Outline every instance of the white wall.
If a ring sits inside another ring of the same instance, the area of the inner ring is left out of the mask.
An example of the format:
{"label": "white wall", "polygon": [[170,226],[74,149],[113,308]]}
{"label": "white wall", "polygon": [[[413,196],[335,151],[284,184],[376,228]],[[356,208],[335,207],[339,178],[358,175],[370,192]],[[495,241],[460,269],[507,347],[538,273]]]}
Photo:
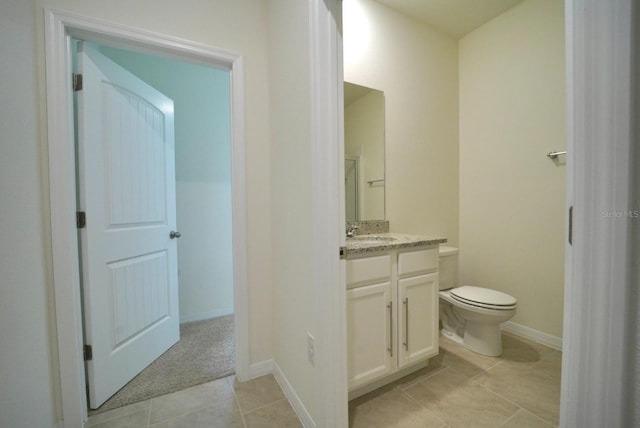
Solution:
{"label": "white wall", "polygon": [[471,283],[504,291],[516,297],[519,305],[514,322],[555,337],[562,337],[565,219],[565,168],[563,161],[555,163],[545,156],[549,151],[565,149],[564,17],[562,0],[527,0],[464,37],[460,41],[460,283]]}
{"label": "white wall", "polygon": [[383,91],[385,95],[386,133],[385,143],[386,157],[386,219],[390,221],[390,231],[442,236],[447,237],[452,244],[458,244],[458,49],[456,40],[372,0],[343,0],[344,80]]}
{"label": "white wall", "polygon": [[230,79],[229,71],[111,48],[102,47],[102,51],[113,60],[166,95],[174,101],[176,153],[177,228],[183,236],[178,240],[178,260],[180,315],[181,322],[195,321],[233,313],[233,285],[231,203]]}
{"label": "white wall", "polygon": [[36,40],[36,25],[33,2],[21,0],[4,0],[0,6],[0,38],[6,42],[0,45],[0,61],[3,65],[0,85],[0,174],[0,233],[3,238],[0,247],[0,419],[0,427],[51,427],[61,414],[55,410],[58,405],[54,390],[58,388],[55,369],[55,344],[51,337],[53,320],[47,224],[45,209],[47,202],[45,198],[46,155],[40,144],[41,133],[39,126],[37,59],[35,54]]}
{"label": "white wall", "polygon": [[269,4],[270,101],[272,153],[271,151],[272,209],[271,213],[273,240],[272,252],[273,278],[273,347],[274,361],[280,368],[313,419],[317,421],[321,406],[319,398],[319,374],[307,360],[307,331],[316,336],[316,317],[312,269],[312,200],[311,169],[309,51],[309,3],[298,0],[273,0]]}

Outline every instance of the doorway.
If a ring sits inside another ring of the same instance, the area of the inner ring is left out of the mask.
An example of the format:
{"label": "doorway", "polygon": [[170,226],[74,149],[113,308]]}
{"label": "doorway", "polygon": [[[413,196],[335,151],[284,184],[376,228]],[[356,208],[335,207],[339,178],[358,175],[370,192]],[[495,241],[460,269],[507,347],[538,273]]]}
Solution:
{"label": "doorway", "polygon": [[[131,357],[127,357],[129,374],[112,373],[108,381],[99,376],[101,364],[99,352],[101,341],[93,332],[91,313],[95,313],[90,293],[83,294],[84,308],[85,344],[93,347],[92,360],[86,362],[91,406],[101,411],[143,400],[232,374],[233,370],[233,279],[231,200],[230,72],[227,68],[202,65],[113,47],[74,40],[75,70],[81,62],[77,58],[90,62],[89,53],[101,60],[102,65],[129,77],[134,89],[148,84],[150,92],[158,91],[158,97],[167,96],[172,106],[174,150],[169,154],[175,166],[175,176],[167,177],[175,191],[175,209],[178,219],[170,226],[181,232],[173,244],[178,249],[177,268],[176,301],[170,305],[176,328],[180,324],[180,340],[164,353],[167,345],[153,354],[145,347],[144,363],[134,370]],[[115,173],[118,178],[116,185],[139,170],[147,171],[141,178],[145,189],[150,176],[147,169],[153,164],[153,157],[144,143],[137,149],[137,137],[125,144],[126,154],[109,176]],[[140,295],[140,311],[147,315],[157,299],[157,292],[150,281],[139,280],[105,282],[103,288],[113,287],[123,299],[134,290]],[[117,354],[132,352],[124,349],[134,347],[135,335],[159,328],[170,320],[166,317],[137,333],[130,333],[125,346],[103,347]],[[79,199],[84,200],[84,176],[100,170],[83,164],[89,160],[80,155],[78,159]],[[100,133],[79,125],[90,113],[76,114],[79,144],[86,138],[94,140]],[[81,102],[76,102],[77,109],[84,105],[91,92],[89,75],[84,75],[85,88],[74,93]],[[157,206],[157,198],[150,195],[158,192],[148,189],[135,198],[150,206]],[[109,399],[111,392],[101,394],[103,399],[97,400],[99,385],[102,380],[120,389]],[[91,248],[84,237],[87,231],[82,229],[80,242],[83,262],[91,258]],[[119,100],[117,114],[108,115],[105,121],[121,120],[129,104]],[[84,271],[83,288],[93,289],[97,275],[90,276]],[[104,148],[123,145],[105,137]],[[123,148],[108,152],[112,164]],[[130,135],[147,135],[133,130],[122,135],[124,140],[131,139]],[[131,192],[141,187],[139,178],[130,182]],[[125,264],[115,271],[135,270],[135,265]],[[137,208],[136,201],[129,201],[134,212],[148,212]],[[132,228],[130,224],[116,227],[125,233]],[[115,330],[125,330],[132,325],[122,320],[125,325]],[[97,306],[106,306],[107,298],[97,302]],[[109,127],[109,136],[118,128]],[[131,117],[124,124],[129,130]],[[146,269],[139,269],[138,276],[142,276]],[[83,73],[92,70],[85,64]],[[173,369],[169,373],[165,372],[168,365]],[[126,379],[126,386],[119,388]]]}
{"label": "doorway", "polygon": [[46,32],[48,127],[50,161],[49,168],[51,203],[51,224],[54,289],[62,395],[64,420],[81,421],[87,419],[87,402],[85,394],[85,371],[84,373],[79,261],[75,219],[76,198],[75,157],[73,135],[73,100],[71,94],[71,37],[113,46],[209,66],[227,68],[230,73],[231,125],[231,190],[233,258],[233,307],[235,326],[235,367],[237,379],[243,380],[249,377],[249,339],[248,328],[246,218],[245,187],[243,73],[243,58],[235,53],[136,29],[125,28],[58,11],[47,10],[45,14]]}

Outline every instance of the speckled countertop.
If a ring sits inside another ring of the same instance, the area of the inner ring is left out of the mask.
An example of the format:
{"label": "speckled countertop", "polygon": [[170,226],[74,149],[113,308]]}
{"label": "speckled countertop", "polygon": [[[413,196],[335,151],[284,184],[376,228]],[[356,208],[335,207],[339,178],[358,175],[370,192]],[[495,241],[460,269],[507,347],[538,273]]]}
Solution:
{"label": "speckled countertop", "polygon": [[346,255],[358,254],[383,251],[422,246],[446,243],[448,239],[439,237],[431,237],[420,235],[393,233],[377,233],[379,234],[361,235],[346,239]]}

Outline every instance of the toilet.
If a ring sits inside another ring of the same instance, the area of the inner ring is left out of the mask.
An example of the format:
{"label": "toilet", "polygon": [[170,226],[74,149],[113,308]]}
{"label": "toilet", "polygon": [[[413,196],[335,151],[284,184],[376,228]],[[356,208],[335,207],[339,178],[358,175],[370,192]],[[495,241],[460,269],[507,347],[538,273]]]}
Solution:
{"label": "toilet", "polygon": [[440,246],[439,250],[440,310],[440,320],[442,324],[442,335],[461,344],[469,350],[488,356],[498,356],[502,354],[502,346],[500,324],[509,320],[516,314],[517,302],[515,298],[505,293],[490,289],[471,285],[465,285],[458,287],[458,249],[450,246]]}

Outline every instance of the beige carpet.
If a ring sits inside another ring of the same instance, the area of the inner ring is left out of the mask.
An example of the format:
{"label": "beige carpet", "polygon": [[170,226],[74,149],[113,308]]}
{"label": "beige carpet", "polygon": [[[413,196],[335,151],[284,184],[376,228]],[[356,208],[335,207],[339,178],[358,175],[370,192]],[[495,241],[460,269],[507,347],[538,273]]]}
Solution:
{"label": "beige carpet", "polygon": [[212,319],[182,324],[180,328],[181,340],[168,350],[96,410],[90,410],[90,414],[94,414],[180,390],[226,376],[234,374],[234,336],[233,315],[229,315]]}

